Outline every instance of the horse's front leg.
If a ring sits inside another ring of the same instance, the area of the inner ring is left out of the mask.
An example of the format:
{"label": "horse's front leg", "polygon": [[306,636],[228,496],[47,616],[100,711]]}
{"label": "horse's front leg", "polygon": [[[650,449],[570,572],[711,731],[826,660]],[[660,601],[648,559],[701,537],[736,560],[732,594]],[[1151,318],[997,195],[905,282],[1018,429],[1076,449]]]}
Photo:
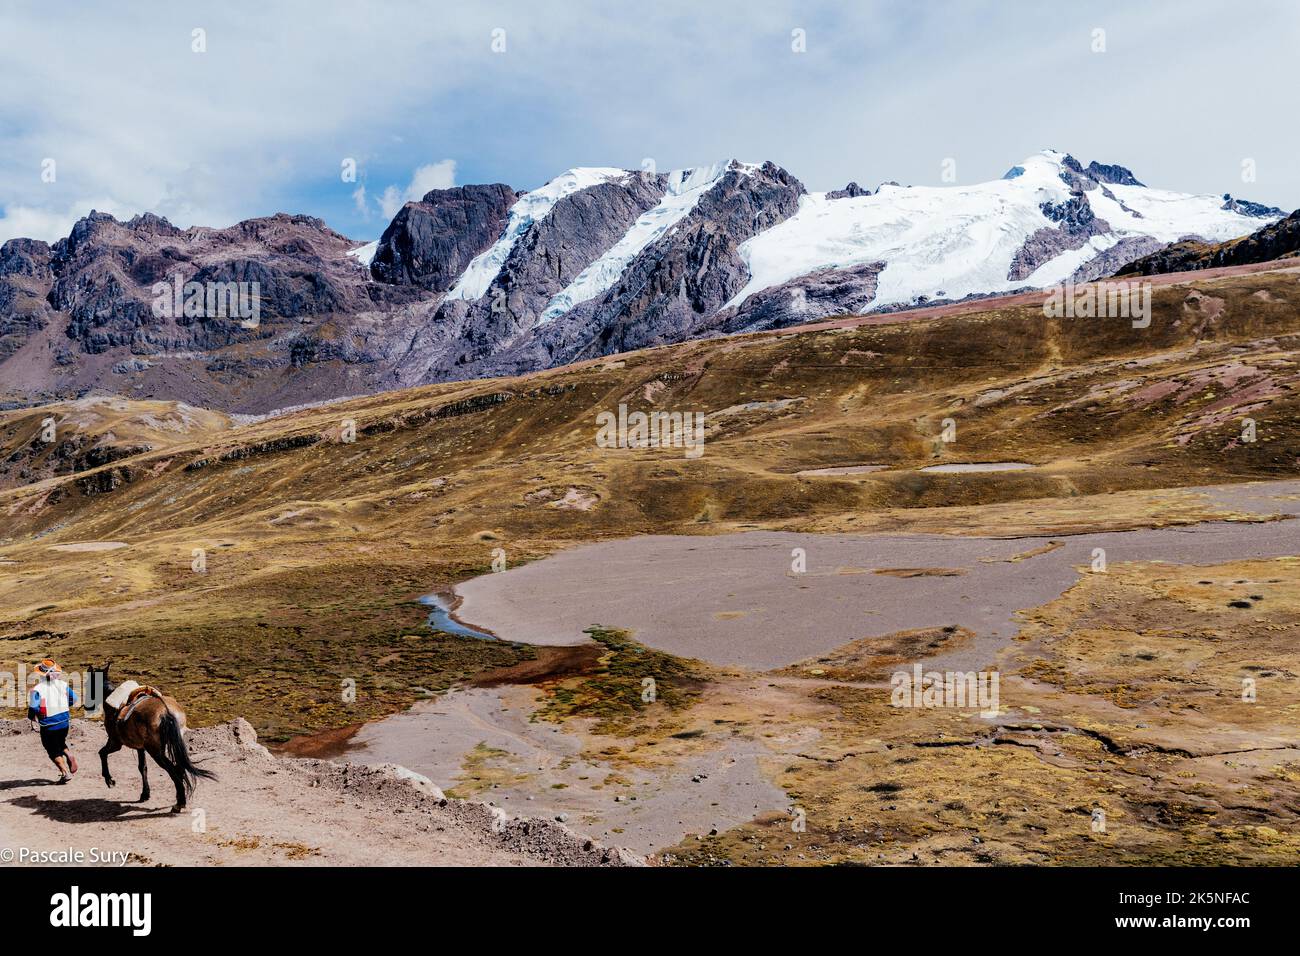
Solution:
{"label": "horse's front leg", "polygon": [[146,751],[142,749],[138,751],[138,763],[142,786],[142,790],[140,798],[140,802],[144,802],[148,800],[150,796],[150,789],[148,779],[146,757]]}
{"label": "horse's front leg", "polygon": [[115,786],[115,782],[109,770],[108,759],[109,755],[116,752],[122,748],[122,743],[116,738],[110,737],[108,743],[98,751],[101,761],[102,776],[107,786],[111,788]]}

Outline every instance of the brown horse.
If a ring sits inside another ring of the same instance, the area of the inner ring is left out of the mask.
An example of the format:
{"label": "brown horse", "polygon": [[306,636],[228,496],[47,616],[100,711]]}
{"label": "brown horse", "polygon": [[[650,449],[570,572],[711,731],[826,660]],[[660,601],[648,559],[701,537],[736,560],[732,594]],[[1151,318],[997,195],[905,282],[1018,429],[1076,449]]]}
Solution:
{"label": "brown horse", "polygon": [[[185,713],[176,700],[149,688],[142,688],[131,695],[137,700],[119,710],[105,703],[116,687],[108,678],[109,663],[101,669],[90,668],[91,686],[98,691],[103,702],[104,722],[109,742],[99,751],[104,781],[111,788],[116,783],[109,771],[108,756],[125,746],[138,751],[142,784],[141,803],[150,798],[146,759],[146,752],[170,776],[175,786],[177,800],[171,811],[177,814],[183,809],[199,778],[216,779],[214,774],[198,767],[191,762],[183,737]],[[127,712],[124,719],[118,719],[123,710]]]}

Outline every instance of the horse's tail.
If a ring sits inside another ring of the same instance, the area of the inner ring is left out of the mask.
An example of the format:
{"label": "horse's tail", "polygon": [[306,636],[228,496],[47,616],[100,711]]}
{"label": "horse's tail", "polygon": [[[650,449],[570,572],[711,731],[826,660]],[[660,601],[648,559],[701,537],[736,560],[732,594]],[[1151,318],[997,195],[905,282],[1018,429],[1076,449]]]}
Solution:
{"label": "horse's tail", "polygon": [[197,766],[191,760],[182,733],[179,721],[164,701],[165,712],[160,723],[160,736],[163,755],[174,765],[182,776],[185,792],[187,796],[193,792],[198,778],[216,779],[215,774]]}

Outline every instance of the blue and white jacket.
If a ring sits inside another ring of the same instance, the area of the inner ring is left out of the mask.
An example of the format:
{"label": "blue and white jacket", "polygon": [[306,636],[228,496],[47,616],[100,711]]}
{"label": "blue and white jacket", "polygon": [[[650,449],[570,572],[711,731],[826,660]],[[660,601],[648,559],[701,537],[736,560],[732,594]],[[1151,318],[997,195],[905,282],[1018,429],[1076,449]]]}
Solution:
{"label": "blue and white jacket", "polygon": [[33,688],[30,695],[28,714],[29,719],[38,720],[42,729],[59,729],[68,727],[70,722],[70,710],[77,702],[77,696],[74,690],[64,681],[54,678],[42,678]]}

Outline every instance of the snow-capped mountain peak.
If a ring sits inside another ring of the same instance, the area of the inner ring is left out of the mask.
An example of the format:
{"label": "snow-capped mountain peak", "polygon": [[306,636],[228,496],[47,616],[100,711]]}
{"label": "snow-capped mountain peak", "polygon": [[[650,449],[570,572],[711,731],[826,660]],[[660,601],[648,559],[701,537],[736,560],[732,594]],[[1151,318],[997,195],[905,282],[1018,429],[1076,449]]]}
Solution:
{"label": "snow-capped mountain peak", "polygon": [[[471,198],[463,195],[434,201],[480,203],[474,222],[500,222],[494,241],[479,235],[467,267],[453,271],[438,324],[477,344],[469,358],[457,351],[457,367],[423,375],[496,374],[699,335],[772,328],[844,314],[903,308],[1089,280],[1188,236],[1222,240],[1247,234],[1281,213],[1247,201],[1211,195],[1194,196],[1145,186],[1128,168],[1094,161],[1084,165],[1070,154],[1049,148],[1024,158],[995,181],[937,186],[883,185],[873,193],[854,184],[828,192],[808,193],[797,179],[773,164],[730,160],[663,173],[615,168],[573,169],[526,195],[504,187]],[[375,255],[382,271],[384,262],[427,262],[450,240],[438,237],[426,248],[420,234],[392,237],[410,248]],[[441,278],[447,267],[419,266]],[[507,190],[508,211],[496,205]],[[460,220],[449,211],[441,223]]]}
{"label": "snow-capped mountain peak", "polygon": [[1260,225],[1260,218],[1235,211],[1220,196],[1175,193],[1144,186],[1125,168],[1093,162],[1087,167],[1060,151],[1046,150],[1027,157],[998,180],[970,185],[883,187],[874,194],[839,199],[815,193],[804,196],[796,215],[747,241],[739,249],[750,278],[724,308],[740,308],[754,294],[824,271],[880,264],[871,308],[885,308],[1052,285],[1070,279],[1090,279],[1165,244],[1193,235],[1215,242],[1249,233]]}

